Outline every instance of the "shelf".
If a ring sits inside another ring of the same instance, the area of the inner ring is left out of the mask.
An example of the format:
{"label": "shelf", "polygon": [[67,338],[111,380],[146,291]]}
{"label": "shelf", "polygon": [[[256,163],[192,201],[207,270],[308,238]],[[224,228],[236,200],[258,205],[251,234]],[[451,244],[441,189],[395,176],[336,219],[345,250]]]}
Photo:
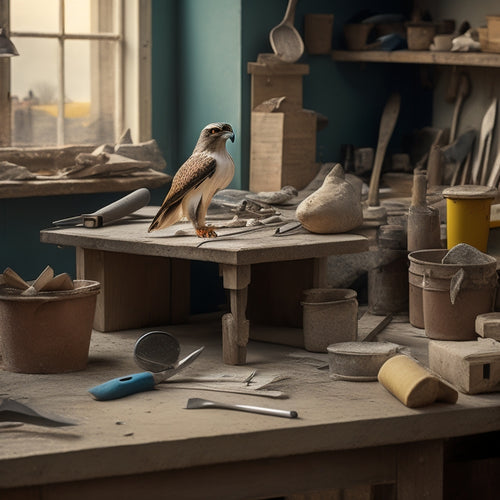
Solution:
{"label": "shelf", "polygon": [[83,179],[28,180],[18,181],[0,181],[0,199],[5,198],[16,198],[44,196],[64,195],[127,191],[144,187],[152,189],[162,186],[171,180],[171,176],[160,172],[142,173],[123,177],[107,177]]}
{"label": "shelf", "polygon": [[411,51],[407,50],[387,51],[371,51],[373,50],[361,51],[334,50],[331,54],[332,59],[336,61],[353,62],[371,62],[394,63],[425,64],[464,66],[495,67],[500,67],[500,53],[470,52],[449,52],[427,51]]}

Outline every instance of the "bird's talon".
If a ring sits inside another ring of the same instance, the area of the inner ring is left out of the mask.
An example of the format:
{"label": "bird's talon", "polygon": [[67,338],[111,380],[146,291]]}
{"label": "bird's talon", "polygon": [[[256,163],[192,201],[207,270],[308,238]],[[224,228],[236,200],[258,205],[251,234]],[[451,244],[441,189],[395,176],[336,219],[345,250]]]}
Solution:
{"label": "bird's talon", "polygon": [[199,238],[215,238],[218,236],[214,229],[214,228],[206,226],[201,228],[196,229],[196,232]]}

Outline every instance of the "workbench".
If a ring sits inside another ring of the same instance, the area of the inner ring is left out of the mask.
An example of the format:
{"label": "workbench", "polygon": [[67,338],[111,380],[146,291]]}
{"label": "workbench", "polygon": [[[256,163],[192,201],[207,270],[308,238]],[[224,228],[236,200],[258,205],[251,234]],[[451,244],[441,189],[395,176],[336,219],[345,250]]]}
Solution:
{"label": "workbench", "polygon": [[[147,207],[134,214],[142,219],[123,220],[115,224],[98,228],[72,227],[41,230],[41,242],[76,247],[76,264],[77,278],[95,280],[101,282],[101,293],[98,299],[95,328],[101,331],[107,331],[158,324],[183,322],[189,313],[189,260],[219,263],[224,288],[229,292],[230,312],[222,317],[223,359],[227,364],[244,364],[246,359],[246,346],[249,338],[250,322],[246,315],[248,292],[254,266],[263,265],[271,266],[256,271],[262,278],[261,294],[273,295],[271,299],[264,299],[268,306],[272,302],[282,311],[300,311],[300,292],[306,288],[318,288],[327,286],[327,258],[332,255],[356,253],[368,250],[368,239],[363,235],[352,233],[322,235],[310,233],[303,229],[280,236],[275,235],[276,226],[247,228],[223,228],[218,231],[220,237],[208,239],[197,238],[190,223],[176,224],[164,230],[148,233],[146,229],[159,207]],[[280,264],[284,266],[281,273],[272,274]],[[300,320],[295,320],[295,325],[287,325],[301,328]],[[292,297],[287,304],[282,297]],[[301,280],[305,273],[307,279]]]}
{"label": "workbench", "polygon": [[[206,347],[201,356],[185,371],[151,391],[108,402],[95,401],[88,393],[88,389],[107,380],[139,371],[132,357],[134,343],[147,329],[105,333],[93,331],[88,367],[82,372],[47,375],[16,374],[0,370],[1,394],[46,411],[76,420],[78,425],[60,428],[46,428],[25,424],[19,427],[0,427],[0,496],[3,500],[30,498],[88,500],[115,499],[211,499],[268,498],[323,491],[325,496],[312,498],[337,498],[333,490],[368,485],[374,488],[395,485],[398,500],[442,499],[445,457],[445,445],[449,440],[500,430],[500,394],[459,396],[457,404],[438,403],[419,409],[406,408],[377,382],[350,382],[329,379],[328,370],[321,370],[310,361],[323,355],[288,346],[251,341],[246,366],[228,366],[221,363],[220,318],[198,317],[188,324],[158,328],[174,334],[181,344],[181,356],[202,345]],[[289,377],[273,386],[286,394],[286,399],[173,387],[176,380],[198,373],[206,374],[255,370]],[[298,411],[297,420],[218,409],[185,410],[187,400],[192,397]],[[408,339],[413,351],[425,357],[426,340],[423,331],[393,320],[380,336],[382,340]]]}

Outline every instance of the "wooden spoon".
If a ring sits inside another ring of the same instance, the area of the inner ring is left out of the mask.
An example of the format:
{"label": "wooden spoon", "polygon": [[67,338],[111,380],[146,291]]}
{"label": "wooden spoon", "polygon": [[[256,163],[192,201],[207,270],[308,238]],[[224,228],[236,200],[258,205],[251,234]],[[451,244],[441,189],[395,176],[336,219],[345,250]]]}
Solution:
{"label": "wooden spoon", "polygon": [[379,183],[382,166],[388,144],[395,126],[399,114],[401,97],[398,93],[394,93],[389,97],[382,114],[380,125],[377,148],[374,163],[370,180],[368,199],[368,206],[379,206]]}
{"label": "wooden spoon", "polygon": [[271,46],[275,54],[284,62],[293,63],[297,61],[302,55],[304,51],[304,44],[300,35],[293,25],[297,0],[289,0],[286,12],[282,22],[272,29],[269,36]]}

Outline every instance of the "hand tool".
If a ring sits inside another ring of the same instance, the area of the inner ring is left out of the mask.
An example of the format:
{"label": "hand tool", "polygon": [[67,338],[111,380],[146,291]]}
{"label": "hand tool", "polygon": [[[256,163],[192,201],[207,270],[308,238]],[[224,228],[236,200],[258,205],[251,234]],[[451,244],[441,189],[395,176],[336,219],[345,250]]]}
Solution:
{"label": "hand tool", "polygon": [[64,417],[45,414],[36,410],[29,406],[8,398],[0,399],[0,422],[21,422],[40,426],[51,427],[59,427],[76,425],[76,422],[73,421]]}
{"label": "hand tool", "polygon": [[90,228],[102,227],[103,225],[120,219],[147,205],[150,200],[150,193],[148,189],[144,188],[140,188],[120,199],[90,214],[84,214],[77,216],[51,222],[55,226],[75,226],[81,224],[85,227]]}
{"label": "hand tool", "polygon": [[304,43],[299,33],[293,25],[297,0],[289,0],[283,21],[273,28],[270,33],[269,38],[271,46],[275,54],[283,61],[290,63],[296,62],[302,55],[304,51]]}
{"label": "hand tool", "polygon": [[200,398],[189,398],[187,404],[186,409],[193,409],[214,408],[235,410],[253,413],[289,418],[297,418],[299,414],[295,411],[292,411],[245,405],[236,404],[232,404],[217,402]]}
{"label": "hand tool", "polygon": [[160,383],[171,377],[193,362],[203,351],[204,347],[200,347],[181,360],[177,362],[167,369],[156,373],[148,371],[113,379],[90,389],[89,392],[96,400],[109,400],[121,398],[139,392],[152,390],[156,384]]}

